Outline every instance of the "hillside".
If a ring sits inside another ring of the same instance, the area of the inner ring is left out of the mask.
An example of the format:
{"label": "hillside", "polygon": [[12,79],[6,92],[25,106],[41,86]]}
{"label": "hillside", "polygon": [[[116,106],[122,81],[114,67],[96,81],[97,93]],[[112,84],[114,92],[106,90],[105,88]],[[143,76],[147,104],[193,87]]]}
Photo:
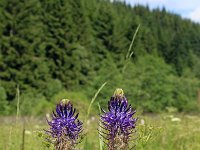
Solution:
{"label": "hillside", "polygon": [[[0,110],[1,114],[11,114],[15,111],[16,103],[16,90],[19,86],[20,94],[22,113],[27,114],[33,114],[32,105],[40,112],[42,108],[46,107],[55,102],[55,98],[66,96],[62,93],[73,92],[84,93],[89,101],[96,91],[104,82],[108,82],[98,98],[101,105],[106,104],[109,97],[113,92],[116,87],[122,87],[126,93],[127,96],[135,107],[141,107],[146,112],[159,112],[164,110],[168,107],[176,108],[179,111],[198,111],[197,98],[197,93],[200,87],[200,25],[189,20],[182,19],[179,15],[169,13],[164,9],[159,9],[151,10],[146,6],[138,6],[132,7],[124,3],[116,1],[112,3],[106,0],[30,0],[26,1],[18,0],[1,0],[0,4]],[[134,34],[139,24],[140,27],[131,50],[134,54],[128,60],[126,56]],[[73,98],[82,99],[78,96]]]}

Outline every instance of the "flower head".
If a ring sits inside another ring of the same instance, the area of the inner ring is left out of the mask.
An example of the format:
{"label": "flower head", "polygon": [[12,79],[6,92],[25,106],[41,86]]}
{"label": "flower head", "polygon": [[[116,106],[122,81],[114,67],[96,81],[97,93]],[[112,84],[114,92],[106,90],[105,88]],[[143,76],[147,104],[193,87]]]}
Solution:
{"label": "flower head", "polygon": [[74,106],[68,101],[70,100],[62,100],[56,107],[56,111],[53,111],[52,118],[52,120],[47,120],[48,123],[50,127],[50,129],[45,132],[49,135],[49,140],[54,143],[56,150],[69,150],[73,149],[74,145],[77,144],[77,140],[78,140],[82,131],[82,122],[77,119],[78,118],[78,114],[79,113],[75,114],[76,109],[72,107]]}
{"label": "flower head", "polygon": [[137,119],[132,117],[136,111],[133,111],[131,105],[128,105],[128,102],[126,98],[123,94],[123,93],[122,89],[117,89],[112,97],[108,103],[108,110],[107,112],[103,110],[104,114],[100,115],[100,125],[102,129],[103,130],[99,131],[101,136],[107,141],[107,145],[109,150],[114,150],[121,149],[125,150],[128,149],[130,138],[131,140],[132,134],[136,131],[134,130],[135,128]]}

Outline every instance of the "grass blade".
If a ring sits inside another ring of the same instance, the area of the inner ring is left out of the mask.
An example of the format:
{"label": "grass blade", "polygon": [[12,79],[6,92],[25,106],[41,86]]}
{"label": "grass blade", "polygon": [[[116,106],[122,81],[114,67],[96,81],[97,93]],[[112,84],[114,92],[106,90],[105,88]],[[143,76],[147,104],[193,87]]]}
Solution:
{"label": "grass blade", "polygon": [[[101,137],[100,136],[99,134],[99,142],[100,150],[103,150],[103,144],[104,144]],[[101,108],[99,103],[98,102],[99,109],[100,115],[101,113]],[[101,127],[100,126],[98,127],[99,131],[101,131]],[[101,126],[101,123],[100,124]]]}
{"label": "grass blade", "polygon": [[17,103],[17,108],[16,121],[16,126],[19,118],[19,116],[20,106],[19,108],[20,102],[20,94],[19,85],[17,85],[16,93]]}
{"label": "grass blade", "polygon": [[126,56],[126,59],[128,59],[133,55],[133,51],[131,52],[132,47],[135,40],[135,39],[140,27],[140,23],[137,27],[137,28],[134,34],[130,45]]}
{"label": "grass blade", "polygon": [[122,72],[123,74],[128,64],[130,59],[134,53],[134,51],[131,52],[132,47],[135,40],[137,34],[140,28],[140,24],[139,24],[134,34],[130,45],[128,51],[126,55],[125,64],[124,62],[124,67],[122,68]]}
{"label": "grass blade", "polygon": [[88,119],[88,117],[89,117],[92,105],[94,102],[99,93],[107,83],[108,82],[104,82],[101,86],[97,91],[92,99],[88,108],[87,115],[86,119]]}

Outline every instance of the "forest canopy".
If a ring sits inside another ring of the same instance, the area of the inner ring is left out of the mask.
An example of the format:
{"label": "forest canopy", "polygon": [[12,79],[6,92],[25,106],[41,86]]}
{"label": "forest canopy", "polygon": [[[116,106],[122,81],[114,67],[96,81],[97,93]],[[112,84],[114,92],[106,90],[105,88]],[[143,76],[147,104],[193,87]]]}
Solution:
{"label": "forest canopy", "polygon": [[[114,89],[118,87],[123,88],[133,107],[140,107],[146,112],[158,112],[166,110],[169,106],[175,108],[179,111],[198,111],[197,98],[197,94],[200,87],[200,25],[189,20],[181,18],[179,15],[170,13],[163,8],[150,10],[148,6],[142,6],[138,5],[133,7],[124,2],[103,0],[0,0],[0,114],[11,114],[15,112],[16,106],[16,89],[20,89],[20,106],[23,114],[38,114],[53,103],[55,103],[57,98],[64,96],[69,95],[81,104],[88,102],[100,86],[107,81],[107,84],[100,94],[98,98],[101,105],[105,105]],[[140,27],[130,51],[134,53],[128,60],[126,56],[134,34],[139,24]]]}

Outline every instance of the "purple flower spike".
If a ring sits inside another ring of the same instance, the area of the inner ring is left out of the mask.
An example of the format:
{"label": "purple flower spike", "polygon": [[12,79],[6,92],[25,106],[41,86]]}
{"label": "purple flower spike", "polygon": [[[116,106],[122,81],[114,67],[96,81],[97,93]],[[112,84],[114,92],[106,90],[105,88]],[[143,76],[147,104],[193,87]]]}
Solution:
{"label": "purple flower spike", "polygon": [[52,120],[51,121],[47,120],[48,123],[50,127],[50,129],[45,132],[49,135],[49,139],[47,139],[53,143],[54,143],[55,149],[58,150],[70,150],[74,148],[75,144],[79,143],[78,142],[77,140],[80,138],[80,134],[82,131],[82,122],[77,119],[78,117],[78,112],[76,115],[75,112],[76,111],[73,107],[69,100],[62,100],[56,107],[56,111],[53,111],[52,118]]}
{"label": "purple flower spike", "polygon": [[132,118],[136,111],[133,111],[131,105],[128,105],[128,102],[126,98],[123,94],[123,90],[121,89],[117,89],[113,97],[112,96],[110,100],[108,103],[108,112],[102,111],[104,112],[100,117],[100,123],[101,129],[99,133],[104,139],[108,147],[108,150],[119,150],[117,149],[123,150],[127,150],[129,147],[129,143],[133,133],[135,133],[135,130],[137,118]]}

